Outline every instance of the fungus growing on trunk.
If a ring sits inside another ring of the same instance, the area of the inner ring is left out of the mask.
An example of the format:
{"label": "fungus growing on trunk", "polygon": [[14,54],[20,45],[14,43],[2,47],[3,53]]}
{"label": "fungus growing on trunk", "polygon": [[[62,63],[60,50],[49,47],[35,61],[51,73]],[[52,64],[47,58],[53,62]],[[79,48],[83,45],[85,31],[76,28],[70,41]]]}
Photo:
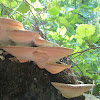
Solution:
{"label": "fungus growing on trunk", "polygon": [[18,22],[18,21],[7,18],[4,18],[0,17],[0,41],[4,42],[8,42],[9,38],[8,37],[7,31],[10,30],[23,30],[24,29],[22,23]]}
{"label": "fungus growing on trunk", "polygon": [[72,98],[83,95],[83,93],[89,91],[92,87],[93,84],[68,84],[53,82],[51,82],[52,85],[61,92],[62,95],[67,98]]}
{"label": "fungus growing on trunk", "polygon": [[61,58],[68,55],[73,52],[73,49],[66,48],[62,47],[26,47],[10,46],[0,46],[0,48],[4,49],[6,51],[14,56],[18,59],[21,60],[21,59],[27,61],[25,60],[30,61],[35,61],[40,68],[44,68],[50,72],[50,73],[55,74],[60,72],[65,69],[70,67],[70,65],[67,66],[65,65],[55,63]]}
{"label": "fungus growing on trunk", "polygon": [[8,18],[0,18],[0,43],[4,45],[4,44],[8,44],[6,45],[10,44],[10,40],[14,42],[16,43],[14,44],[26,46],[31,46],[33,43],[37,46],[52,46],[50,47],[55,46],[60,46],[57,44],[55,44],[51,42],[44,40],[38,33],[29,31],[26,31],[23,27],[22,23],[19,22]]}
{"label": "fungus growing on trunk", "polygon": [[60,46],[57,44],[55,44],[51,42],[44,40],[39,34],[39,33],[29,31],[23,30],[10,30],[9,32],[8,30],[8,35],[11,40],[20,45],[20,44],[25,46],[26,45],[31,46],[33,43],[37,46],[51,46],[49,47],[56,46]]}
{"label": "fungus growing on trunk", "polygon": [[44,68],[49,72],[53,74],[56,74],[64,70],[65,69],[70,68],[70,65],[66,65],[54,63],[43,63],[42,66],[37,63],[37,64],[39,67],[40,68],[44,69],[42,68]]}
{"label": "fungus growing on trunk", "polygon": [[45,69],[53,74],[59,73],[60,72],[65,69],[70,67],[70,65],[58,64],[56,63],[59,59],[68,55],[73,52],[73,50],[68,48],[61,47],[60,48],[58,44],[55,44],[51,42],[44,40],[39,34],[35,32],[27,31],[24,29],[22,24],[21,23],[11,19],[4,18],[0,18],[0,41],[1,45],[3,40],[3,43],[9,43],[6,45],[10,45],[9,41],[11,40],[12,41],[16,44],[18,45],[18,44],[22,46],[31,46],[33,42],[36,46],[40,46],[38,47],[26,47],[10,46],[0,46],[0,48],[4,49],[6,51],[16,57],[21,63],[24,62],[31,61],[35,61],[40,68],[45,68]]}

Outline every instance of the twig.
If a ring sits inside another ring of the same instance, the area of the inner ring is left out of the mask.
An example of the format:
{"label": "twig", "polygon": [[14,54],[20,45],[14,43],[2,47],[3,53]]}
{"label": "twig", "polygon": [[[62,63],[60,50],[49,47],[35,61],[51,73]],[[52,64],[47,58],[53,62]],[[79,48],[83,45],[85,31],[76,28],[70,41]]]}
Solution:
{"label": "twig", "polygon": [[80,71],[82,76],[84,76],[84,75],[82,71],[78,66],[78,65],[73,62],[73,63]]}
{"label": "twig", "polygon": [[38,23],[37,19],[33,13],[31,9],[30,10],[31,14],[34,16],[35,22],[35,26],[39,28],[37,24]]}
{"label": "twig", "polygon": [[21,1],[18,6],[17,6],[15,10],[13,10],[13,11],[9,16],[9,17],[13,16],[11,15],[16,12],[16,11],[22,3],[24,1]]}
{"label": "twig", "polygon": [[[40,19],[42,19],[40,14],[30,3],[26,0],[24,1],[29,4],[37,13],[39,15]],[[42,25],[43,25],[43,28],[45,33],[45,40],[46,38],[46,31],[43,23],[42,20],[40,20]],[[41,31],[42,35],[44,35],[43,33],[42,33]]]}
{"label": "twig", "polygon": [[[14,11],[23,17],[27,19],[27,18],[20,13],[16,11]],[[8,8],[6,6],[1,3],[0,5],[4,7],[4,8]],[[13,9],[10,8],[8,9],[13,11]]]}
{"label": "twig", "polygon": [[93,49],[100,48],[100,47],[91,47],[93,48],[89,48],[85,50],[79,52],[75,52],[75,53],[68,55],[70,56],[80,53],[82,54],[83,53],[89,50]]}
{"label": "twig", "polygon": [[39,28],[37,19],[31,9],[30,10],[31,14],[34,16],[35,20],[35,25],[32,25],[33,28],[35,28],[35,30],[39,32],[41,36],[41,37],[45,39],[42,32]]}
{"label": "twig", "polygon": [[78,55],[73,58],[75,58],[79,57],[82,53],[78,54]]}
{"label": "twig", "polygon": [[95,81],[93,79],[93,83],[91,93],[90,100],[92,100],[93,89],[95,85]]}
{"label": "twig", "polygon": [[[6,6],[5,8],[1,2],[0,6],[2,6],[4,10],[5,10],[9,17],[10,12],[6,9]],[[2,13],[1,14],[2,16]]]}

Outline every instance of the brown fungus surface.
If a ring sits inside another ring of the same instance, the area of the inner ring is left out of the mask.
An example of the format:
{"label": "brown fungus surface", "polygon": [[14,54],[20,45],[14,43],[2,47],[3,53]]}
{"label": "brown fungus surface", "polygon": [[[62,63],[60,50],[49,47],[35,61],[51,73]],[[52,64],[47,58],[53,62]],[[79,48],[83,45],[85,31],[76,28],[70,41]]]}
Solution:
{"label": "brown fungus surface", "polygon": [[48,71],[53,74],[56,74],[62,71],[67,68],[70,68],[70,65],[60,64],[55,63],[58,61],[58,60],[66,55],[66,56],[70,54],[72,51],[73,53],[73,49],[66,48],[62,47],[24,47],[20,46],[22,47],[18,46],[0,46],[0,48],[4,49],[6,51],[16,57],[16,58],[22,60],[20,59],[25,60],[23,59],[27,60],[24,62],[28,61],[32,61],[36,62],[39,67],[42,68],[46,69]]}
{"label": "brown fungus surface", "polygon": [[67,98],[72,98],[83,95],[84,92],[88,92],[92,87],[92,84],[68,84],[53,82],[51,82],[52,85],[61,92],[62,95]]}
{"label": "brown fungus surface", "polygon": [[25,30],[22,24],[22,23],[19,22],[15,20],[13,20],[9,18],[4,18],[0,17],[0,44],[7,45],[12,45],[12,40],[16,45],[27,46],[32,46],[34,44],[37,46],[46,46],[53,47],[51,46],[56,47],[60,45],[44,40],[39,34],[39,33],[29,31]]}
{"label": "brown fungus surface", "polygon": [[12,30],[23,30],[24,29],[22,23],[18,22],[18,21],[7,18],[4,18],[0,17],[0,44],[4,44],[3,45],[8,43],[9,44],[10,43],[7,31]]}

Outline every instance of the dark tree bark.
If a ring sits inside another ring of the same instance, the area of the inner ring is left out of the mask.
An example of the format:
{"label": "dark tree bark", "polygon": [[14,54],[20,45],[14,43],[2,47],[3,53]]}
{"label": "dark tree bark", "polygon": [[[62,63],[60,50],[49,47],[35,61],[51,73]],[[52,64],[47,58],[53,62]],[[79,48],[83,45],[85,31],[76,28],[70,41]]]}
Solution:
{"label": "dark tree bark", "polygon": [[60,73],[56,74],[55,75],[51,74],[44,69],[40,69],[34,62],[29,62],[21,64],[22,63],[16,62],[11,62],[8,58],[10,57],[6,56],[4,61],[0,60],[0,100],[84,100],[84,97],[82,96],[71,99],[64,98],[51,84],[52,80],[53,82],[68,83],[75,83],[75,81],[67,74],[71,71],[66,70]]}

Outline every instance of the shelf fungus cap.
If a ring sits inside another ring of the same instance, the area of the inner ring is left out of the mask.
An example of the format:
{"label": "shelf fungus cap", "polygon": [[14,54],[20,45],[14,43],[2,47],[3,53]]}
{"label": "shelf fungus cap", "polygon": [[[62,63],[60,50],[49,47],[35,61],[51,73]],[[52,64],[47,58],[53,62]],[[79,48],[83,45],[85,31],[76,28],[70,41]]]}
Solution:
{"label": "shelf fungus cap", "polygon": [[51,64],[47,63],[42,64],[44,65],[40,64],[37,63],[37,64],[39,67],[40,68],[45,69],[52,74],[56,74],[64,70],[65,69],[70,68],[70,65],[65,65],[54,63]]}
{"label": "shelf fungus cap", "polygon": [[16,46],[1,46],[0,44],[0,48],[3,49],[12,55],[21,60],[21,59],[24,60],[32,61],[32,54],[35,50],[36,51],[37,48],[30,47]]}
{"label": "shelf fungus cap", "polygon": [[[23,30],[24,29],[22,23],[18,22],[18,21],[7,18],[4,18],[0,17],[0,43],[1,41],[5,43],[9,41],[8,35],[7,32],[9,30]],[[9,44],[9,43],[8,42],[8,44]]]}
{"label": "shelf fungus cap", "polygon": [[44,40],[39,34],[40,33],[34,32],[33,32],[25,30],[8,30],[7,32],[9,39],[20,45],[24,45],[25,46],[26,45],[31,46],[29,45],[35,44],[36,46],[47,47],[45,46],[49,47],[51,47],[54,46],[52,47],[58,46],[58,45],[48,41]]}
{"label": "shelf fungus cap", "polygon": [[93,84],[68,84],[53,82],[51,82],[52,85],[61,92],[62,95],[67,98],[72,98],[83,95],[83,93],[89,91],[92,87]]}
{"label": "shelf fungus cap", "polygon": [[35,39],[34,43],[38,46],[45,47],[59,47],[59,45],[55,43],[53,43],[43,39],[41,37],[36,39]]}
{"label": "shelf fungus cap", "polygon": [[15,29],[17,30],[18,28],[18,30],[23,29],[24,29],[22,23],[19,22],[15,20],[8,18],[6,18],[0,17],[0,27],[1,25],[5,26],[8,30],[12,29],[10,30]]}
{"label": "shelf fungus cap", "polygon": [[19,60],[20,60],[22,63],[24,59],[24,62],[29,61],[34,61],[39,65],[41,65],[38,67],[46,69],[48,71],[53,74],[56,74],[62,71],[67,68],[70,68],[70,65],[67,65],[67,66],[63,64],[57,64],[56,61],[62,57],[63,57],[70,53],[72,50],[67,48],[57,47],[32,47],[16,46],[1,46],[0,44],[0,48],[4,49],[6,51],[14,56]]}
{"label": "shelf fungus cap", "polygon": [[66,57],[71,53],[73,52],[73,49],[61,47],[39,47],[38,50],[38,52],[42,52],[47,54],[49,56],[48,63],[52,63],[50,62],[54,63],[53,62],[55,63],[56,62],[61,58],[65,57],[66,55]]}
{"label": "shelf fungus cap", "polygon": [[45,64],[45,69],[51,73],[54,74],[56,74],[64,70],[65,69],[70,68],[70,65],[57,64],[53,63],[55,64],[51,63],[53,64]]}
{"label": "shelf fungus cap", "polygon": [[32,44],[38,36],[39,34],[38,33],[25,30],[10,30],[7,32],[8,34],[9,39],[20,45],[26,46],[24,45],[28,46],[31,46]]}

